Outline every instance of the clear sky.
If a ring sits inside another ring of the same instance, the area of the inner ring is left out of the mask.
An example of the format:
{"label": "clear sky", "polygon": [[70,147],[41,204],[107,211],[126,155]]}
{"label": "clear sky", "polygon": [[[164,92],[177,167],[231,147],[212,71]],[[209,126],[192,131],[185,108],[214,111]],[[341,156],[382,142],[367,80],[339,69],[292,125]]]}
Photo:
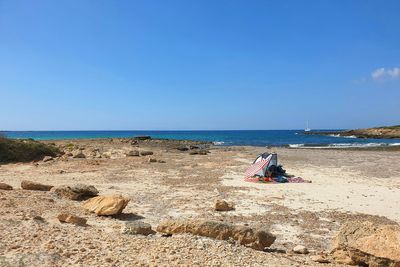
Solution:
{"label": "clear sky", "polygon": [[239,129],[303,129],[308,119],[312,128],[350,128],[400,124],[400,1],[336,0],[329,1],[205,0],[160,1],[146,0],[107,1],[49,0],[0,0],[0,130],[119,130]]}

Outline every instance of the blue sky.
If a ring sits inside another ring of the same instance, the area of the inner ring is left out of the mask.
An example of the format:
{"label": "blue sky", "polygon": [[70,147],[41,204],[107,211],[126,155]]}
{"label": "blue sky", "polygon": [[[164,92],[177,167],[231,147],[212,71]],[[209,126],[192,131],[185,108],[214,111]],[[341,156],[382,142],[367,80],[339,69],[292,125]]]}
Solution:
{"label": "blue sky", "polygon": [[308,119],[312,128],[352,128],[396,124],[400,123],[400,1],[337,0],[333,1],[240,1],[236,0],[166,1],[145,0],[141,1],[35,1],[0,0],[0,130],[119,130],[151,129],[155,130],[198,129],[302,129]]}

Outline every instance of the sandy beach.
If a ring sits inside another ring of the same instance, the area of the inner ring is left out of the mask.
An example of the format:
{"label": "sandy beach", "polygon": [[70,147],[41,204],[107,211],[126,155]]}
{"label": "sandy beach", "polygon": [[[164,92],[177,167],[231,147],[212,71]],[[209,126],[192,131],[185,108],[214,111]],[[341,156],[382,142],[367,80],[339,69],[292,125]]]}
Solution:
{"label": "sandy beach", "polygon": [[[354,220],[390,224],[400,224],[400,155],[398,151],[339,150],[245,147],[219,147],[210,145],[208,155],[192,155],[187,151],[179,151],[173,141],[148,140],[139,144],[132,144],[126,139],[98,139],[94,140],[72,140],[55,141],[55,145],[70,149],[71,153],[46,162],[5,164],[0,166],[0,181],[11,185],[15,189],[10,191],[0,190],[0,266],[13,266],[20,263],[30,266],[65,266],[73,264],[79,266],[249,266],[340,266],[334,263],[323,264],[311,260],[310,256],[329,250],[332,239],[345,222]],[[213,220],[253,227],[264,227],[276,236],[276,242],[266,251],[259,251],[229,242],[186,234],[173,235],[168,238],[159,234],[147,236],[121,234],[121,229],[127,221],[139,220],[151,224],[154,229],[162,220],[184,218]],[[80,201],[73,201],[57,197],[51,192],[32,191],[20,189],[21,180],[28,180],[56,186],[82,183],[95,186],[101,195],[118,194],[131,199],[121,215],[100,217],[83,209]],[[265,151],[278,153],[279,161],[289,173],[312,181],[312,183],[286,184],[248,183],[244,181],[244,173],[257,155]],[[86,218],[88,226],[84,227],[60,223],[56,217],[61,212],[68,212]],[[227,212],[218,212],[213,209],[214,201],[220,197],[234,204],[235,210]],[[139,157],[125,156],[130,150],[153,151],[154,155]],[[297,245],[305,245],[310,252],[307,256],[290,252]],[[86,158],[74,158],[70,155],[80,150]],[[150,157],[164,162],[149,162]]]}

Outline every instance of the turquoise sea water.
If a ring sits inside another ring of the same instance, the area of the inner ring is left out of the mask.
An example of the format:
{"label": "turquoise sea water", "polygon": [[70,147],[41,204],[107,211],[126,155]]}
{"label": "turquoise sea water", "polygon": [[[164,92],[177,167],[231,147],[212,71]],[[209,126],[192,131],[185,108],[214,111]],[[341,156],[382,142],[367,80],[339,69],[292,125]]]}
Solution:
{"label": "turquoise sea water", "polygon": [[83,139],[86,138],[112,138],[133,137],[139,135],[149,135],[154,138],[211,141],[218,145],[230,146],[235,145],[268,146],[312,147],[354,147],[377,146],[385,146],[400,145],[400,139],[364,139],[348,137],[340,137],[320,135],[305,135],[303,130],[240,130],[236,131],[8,131],[0,132],[10,138],[31,138],[37,140]]}

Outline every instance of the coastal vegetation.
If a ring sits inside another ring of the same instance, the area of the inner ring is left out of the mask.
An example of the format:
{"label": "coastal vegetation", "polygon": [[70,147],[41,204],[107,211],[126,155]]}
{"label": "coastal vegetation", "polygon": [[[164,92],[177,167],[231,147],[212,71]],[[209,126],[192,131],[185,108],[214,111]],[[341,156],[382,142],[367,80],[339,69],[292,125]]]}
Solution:
{"label": "coastal vegetation", "polygon": [[45,156],[49,156],[54,157],[61,153],[59,149],[55,146],[46,144],[36,141],[32,139],[11,139],[4,136],[0,136],[0,163],[21,162],[26,162],[43,159]]}

